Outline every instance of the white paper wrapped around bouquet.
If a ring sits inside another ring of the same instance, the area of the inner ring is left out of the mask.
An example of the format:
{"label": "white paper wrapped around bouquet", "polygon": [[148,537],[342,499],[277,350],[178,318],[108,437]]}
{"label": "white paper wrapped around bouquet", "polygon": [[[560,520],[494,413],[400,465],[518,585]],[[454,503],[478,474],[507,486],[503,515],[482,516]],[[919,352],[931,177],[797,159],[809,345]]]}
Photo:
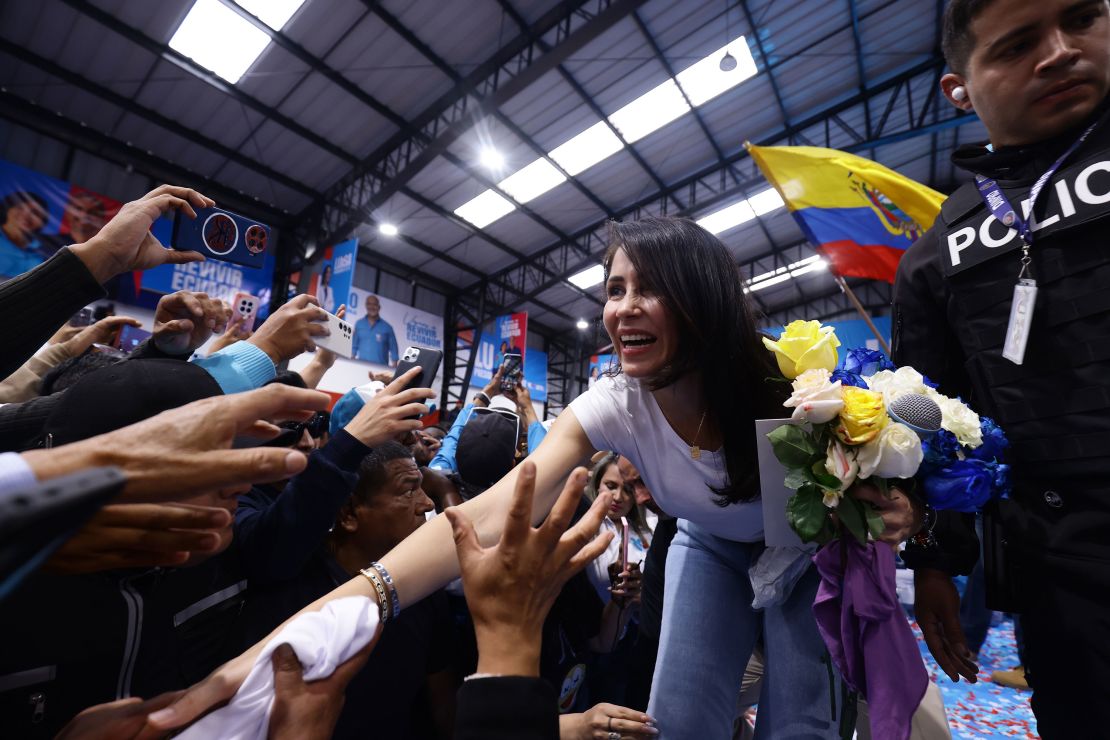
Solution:
{"label": "white paper wrapped around bouquet", "polygon": [[790,419],[764,419],[755,421],[755,431],[764,524],[764,539],[767,547],[804,547],[804,544],[789,524],[787,517],[787,504],[790,498],[795,492],[784,485],[788,471],[775,455],[768,434],[781,426],[792,423]]}

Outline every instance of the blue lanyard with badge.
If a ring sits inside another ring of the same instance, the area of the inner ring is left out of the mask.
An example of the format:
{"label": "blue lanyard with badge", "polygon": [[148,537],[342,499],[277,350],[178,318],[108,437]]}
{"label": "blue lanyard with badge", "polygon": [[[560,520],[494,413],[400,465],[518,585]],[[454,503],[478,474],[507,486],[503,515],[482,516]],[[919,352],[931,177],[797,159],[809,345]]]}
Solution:
{"label": "blue lanyard with badge", "polygon": [[[1030,252],[1033,241],[1033,231],[1026,218],[1019,214],[995,180],[976,174],[975,179],[981,197],[993,216],[1004,225],[1017,231],[1022,240],[1022,252],[1021,265],[1013,297],[1002,356],[1017,365],[1022,365],[1029,337],[1038,288],[1032,273]],[[1028,217],[1033,218],[1038,197],[1048,182],[1064,163],[1086,140],[1101,121],[1097,121],[1090,125],[1032,186],[1029,195]]]}

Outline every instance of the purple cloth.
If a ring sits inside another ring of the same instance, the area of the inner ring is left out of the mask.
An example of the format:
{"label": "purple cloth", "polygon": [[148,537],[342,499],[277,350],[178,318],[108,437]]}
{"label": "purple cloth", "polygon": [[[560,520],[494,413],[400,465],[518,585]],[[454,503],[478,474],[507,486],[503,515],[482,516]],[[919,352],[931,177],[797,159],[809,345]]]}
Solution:
{"label": "purple cloth", "polygon": [[813,557],[821,579],[813,609],[819,631],[842,678],[868,701],[873,737],[888,740],[907,740],[910,735],[912,718],[925,693],[929,679],[913,634],[896,597],[894,554],[888,545],[872,542],[863,547],[851,538],[830,542]]}

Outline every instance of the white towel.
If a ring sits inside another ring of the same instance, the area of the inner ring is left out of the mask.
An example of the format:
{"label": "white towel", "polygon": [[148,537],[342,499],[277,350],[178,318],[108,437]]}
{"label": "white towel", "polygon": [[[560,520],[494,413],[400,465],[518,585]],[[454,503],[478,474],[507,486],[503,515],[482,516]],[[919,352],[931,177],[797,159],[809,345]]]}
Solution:
{"label": "white towel", "polygon": [[367,597],[354,596],[330,601],[319,611],[302,614],[287,625],[262,650],[248,676],[229,704],[196,722],[177,737],[184,740],[208,740],[213,737],[228,740],[266,740],[274,695],[274,679],[271,655],[283,642],[291,645],[303,667],[303,674],[305,682],[326,678],[340,665],[367,645],[375,634],[379,619],[378,605]]}

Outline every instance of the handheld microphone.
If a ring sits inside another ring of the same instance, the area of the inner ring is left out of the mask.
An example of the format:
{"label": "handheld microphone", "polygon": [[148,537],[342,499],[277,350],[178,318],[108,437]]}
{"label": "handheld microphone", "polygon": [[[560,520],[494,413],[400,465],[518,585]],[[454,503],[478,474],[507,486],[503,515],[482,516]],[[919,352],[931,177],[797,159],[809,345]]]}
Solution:
{"label": "handheld microphone", "polygon": [[941,429],[942,413],[938,404],[930,398],[921,394],[908,394],[895,399],[888,407],[887,412],[893,420],[910,428],[923,440],[932,437]]}

